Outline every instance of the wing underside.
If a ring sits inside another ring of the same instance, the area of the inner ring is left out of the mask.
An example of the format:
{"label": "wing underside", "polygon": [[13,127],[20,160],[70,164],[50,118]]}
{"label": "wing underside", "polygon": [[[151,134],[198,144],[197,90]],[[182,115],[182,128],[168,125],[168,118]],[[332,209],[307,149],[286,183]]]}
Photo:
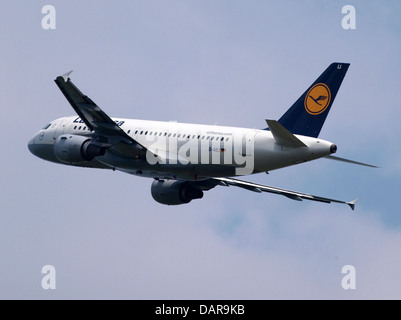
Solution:
{"label": "wing underside", "polygon": [[146,158],[146,152],[151,152],[142,145],[132,138],[97,105],[87,96],[82,93],[72,82],[69,77],[71,71],[56,78],[55,82],[72,107],[82,120],[93,133],[93,137],[94,143],[102,146],[106,146],[118,153],[123,154],[128,157],[142,158]]}
{"label": "wing underside", "polygon": [[332,203],[330,202],[346,204],[350,206],[353,211],[355,207],[355,204],[358,199],[348,202],[334,199],[317,196],[299,192],[282,189],[268,186],[245,181],[231,178],[210,178],[209,180],[217,185],[226,186],[234,186],[238,187],[258,193],[265,192],[277,194],[285,196],[293,200],[301,201],[304,200],[309,200],[327,203]]}

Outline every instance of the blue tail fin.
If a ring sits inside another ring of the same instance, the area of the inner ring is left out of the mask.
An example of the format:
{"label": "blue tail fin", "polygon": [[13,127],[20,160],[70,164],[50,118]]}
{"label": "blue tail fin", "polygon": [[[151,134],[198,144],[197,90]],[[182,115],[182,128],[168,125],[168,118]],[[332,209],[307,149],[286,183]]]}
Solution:
{"label": "blue tail fin", "polygon": [[332,63],[321,75],[290,108],[278,121],[282,125],[292,133],[297,134],[314,137],[318,137],[322,127],[346,73],[350,64],[346,63]]}

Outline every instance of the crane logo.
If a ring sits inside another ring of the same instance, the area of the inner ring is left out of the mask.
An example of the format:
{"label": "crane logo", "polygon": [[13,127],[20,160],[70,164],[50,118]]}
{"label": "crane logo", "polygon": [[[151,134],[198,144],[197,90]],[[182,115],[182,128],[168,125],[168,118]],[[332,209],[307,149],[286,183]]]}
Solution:
{"label": "crane logo", "polygon": [[312,115],[318,115],[322,113],[326,110],[330,103],[331,99],[331,93],[329,88],[326,84],[322,83],[317,83],[310,89],[306,95],[304,103],[307,112]]}

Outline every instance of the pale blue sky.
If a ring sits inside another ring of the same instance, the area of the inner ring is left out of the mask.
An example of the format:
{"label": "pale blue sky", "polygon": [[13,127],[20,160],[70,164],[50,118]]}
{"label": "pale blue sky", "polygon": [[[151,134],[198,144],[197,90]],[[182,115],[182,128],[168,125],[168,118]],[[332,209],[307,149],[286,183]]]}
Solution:
{"label": "pale blue sky", "polygon": [[[1,96],[1,132],[3,137],[0,218],[0,298],[34,299],[97,298],[150,299],[361,299],[401,299],[401,218],[399,200],[401,170],[399,145],[401,105],[398,98],[401,75],[401,2],[375,1],[187,1],[1,1]],[[26,147],[28,139],[48,121],[75,113],[52,80],[73,68],[72,78],[75,84],[111,116],[118,117],[264,128],[266,118],[278,119],[330,63],[335,61],[352,63],[319,137],[338,144],[338,156],[379,165],[380,169],[358,167],[325,159],[248,178],[254,182],[345,200],[360,199],[353,213],[347,206],[292,201],[282,196],[253,193],[238,189],[218,187],[188,205],[167,207],[154,202],[150,193],[151,180],[110,171],[75,168],[46,162],[31,155]],[[56,268],[57,289],[44,291],[41,286],[41,267],[48,264]],[[356,267],[357,290],[342,290],[341,267],[350,264]],[[341,28],[341,7],[352,3],[356,10],[356,31]],[[50,3],[56,8],[56,30],[43,30],[41,8]]]}

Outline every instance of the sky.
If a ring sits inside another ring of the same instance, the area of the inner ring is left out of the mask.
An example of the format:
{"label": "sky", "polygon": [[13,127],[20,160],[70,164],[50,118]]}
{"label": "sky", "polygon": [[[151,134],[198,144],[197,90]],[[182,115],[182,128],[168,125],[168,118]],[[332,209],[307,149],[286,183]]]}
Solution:
{"label": "sky", "polygon": [[[401,214],[399,210],[401,167],[399,147],[401,104],[397,96],[401,80],[401,3],[396,1],[241,1],[237,0],[201,1],[89,1],[17,1],[3,0],[1,4],[0,59],[2,158],[0,189],[0,299],[388,299],[401,299]],[[150,188],[152,180],[106,170],[75,168],[47,162],[33,156],[27,148],[27,142],[46,122],[75,113],[52,80],[72,69],[71,80],[108,114],[113,117],[265,128],[265,119],[278,119],[332,62],[350,62],[350,67],[319,137],[338,145],[337,156],[374,164],[381,168],[373,169],[324,159],[245,178],[258,183],[348,201],[359,198],[354,212],[344,205],[293,201],[280,195],[255,193],[233,187],[217,187],[205,193],[204,198],[181,206],[163,206],[152,199]],[[52,5],[56,11],[56,29],[44,29],[42,7]],[[342,7],[348,4],[354,5],[356,29],[344,29]],[[54,266],[56,289],[44,289],[42,267]],[[343,289],[344,265],[354,267],[355,289]]]}

